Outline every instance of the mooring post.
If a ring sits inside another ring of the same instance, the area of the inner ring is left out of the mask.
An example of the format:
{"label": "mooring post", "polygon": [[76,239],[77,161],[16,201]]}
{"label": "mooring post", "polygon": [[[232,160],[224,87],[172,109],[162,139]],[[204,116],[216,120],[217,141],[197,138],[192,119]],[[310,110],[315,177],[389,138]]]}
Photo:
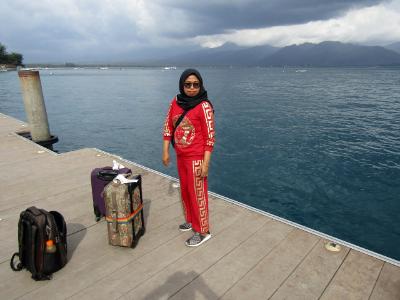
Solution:
{"label": "mooring post", "polygon": [[39,72],[36,70],[20,70],[18,73],[21,86],[27,119],[30,126],[30,136],[33,141],[49,148],[52,148],[52,144],[59,140],[57,139],[59,138],[51,136],[49,128],[48,120],[43,95]]}

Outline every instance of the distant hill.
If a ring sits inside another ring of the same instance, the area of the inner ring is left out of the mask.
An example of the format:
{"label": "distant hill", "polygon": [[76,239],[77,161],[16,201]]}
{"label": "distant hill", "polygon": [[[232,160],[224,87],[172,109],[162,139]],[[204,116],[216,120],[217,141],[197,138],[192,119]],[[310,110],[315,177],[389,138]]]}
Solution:
{"label": "distant hill", "polygon": [[306,43],[301,45],[295,45],[284,47],[260,61],[260,65],[265,66],[320,66],[324,67],[329,66],[375,66],[400,65],[400,54],[380,46],[363,46],[338,42],[332,42],[328,41],[317,44]]}
{"label": "distant hill", "polygon": [[389,45],[385,46],[385,48],[396,52],[399,53],[400,53],[400,42],[395,42],[397,43],[393,43]]}
{"label": "distant hill", "polygon": [[[180,46],[175,49],[171,48],[149,48],[145,51],[142,51],[140,55],[130,53],[130,58],[124,57],[120,57],[118,61],[108,62],[109,65],[124,66],[280,66],[284,66],[305,67],[309,66],[324,67],[331,66],[335,67],[350,66],[400,66],[400,42],[389,45],[385,47],[377,46],[364,46],[338,42],[326,41],[318,44],[306,43],[299,45],[293,45],[281,48],[274,47],[267,45],[252,47],[246,47],[238,46],[232,43],[227,43],[219,47],[213,48],[200,48],[199,46],[191,45]],[[102,65],[98,61],[95,65]],[[399,53],[395,51],[398,49]]]}
{"label": "distant hill", "polygon": [[[307,43],[299,45],[293,45],[281,48],[278,48],[267,45],[254,47],[241,47],[234,44],[228,43],[216,48],[201,49],[174,56],[166,57],[162,59],[153,60],[151,64],[160,65],[191,66],[199,66],[203,65],[208,66],[318,66],[322,67],[331,66],[383,66],[400,65],[400,54],[390,49],[379,46],[364,46],[338,42],[325,41],[318,44]],[[396,49],[399,44],[392,44],[392,49]]]}
{"label": "distant hill", "polygon": [[241,47],[230,43],[226,43],[220,47],[214,48],[203,49],[191,52],[181,55],[162,59],[157,62],[172,65],[202,65],[225,66],[251,66],[258,65],[259,61],[269,55],[279,50],[279,48],[266,45],[265,46],[247,47]]}

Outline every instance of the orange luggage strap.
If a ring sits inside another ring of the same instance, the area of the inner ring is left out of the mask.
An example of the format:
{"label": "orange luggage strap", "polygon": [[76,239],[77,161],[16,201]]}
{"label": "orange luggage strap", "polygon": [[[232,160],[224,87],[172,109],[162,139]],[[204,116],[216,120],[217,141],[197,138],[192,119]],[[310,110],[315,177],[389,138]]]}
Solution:
{"label": "orange luggage strap", "polygon": [[140,204],[135,211],[132,212],[129,216],[122,218],[115,218],[108,216],[106,216],[106,220],[108,223],[112,223],[115,222],[119,224],[122,223],[127,223],[131,221],[143,208],[143,204]]}

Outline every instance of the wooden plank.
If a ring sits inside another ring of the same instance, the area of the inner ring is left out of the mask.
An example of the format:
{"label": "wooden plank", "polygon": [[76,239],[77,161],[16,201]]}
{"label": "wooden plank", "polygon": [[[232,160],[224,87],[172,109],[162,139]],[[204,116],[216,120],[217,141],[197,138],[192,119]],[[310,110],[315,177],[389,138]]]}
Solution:
{"label": "wooden plank", "polygon": [[[86,227],[94,224],[94,220],[92,200],[91,188],[86,181],[86,185],[78,187],[66,192],[62,192],[56,195],[52,195],[48,197],[20,205],[16,208],[0,211],[0,217],[3,219],[0,234],[0,238],[4,241],[0,250],[0,262],[9,259],[9,253],[16,250],[17,240],[17,236],[16,231],[20,212],[30,206],[33,205],[50,210],[57,210],[63,214],[67,223],[73,222],[78,223],[82,226]],[[178,198],[178,190],[175,189],[169,196],[176,201],[171,204],[157,195],[150,191],[146,194],[151,198],[146,198],[144,211],[146,224],[149,224],[148,228],[157,227],[163,222],[170,220],[171,216],[175,217],[182,214],[182,221],[183,217],[180,201]],[[213,201],[210,206],[213,210],[216,206]]]}
{"label": "wooden plank", "polygon": [[[118,263],[114,266],[113,262],[121,260],[120,264],[126,264],[126,260],[131,260],[136,258],[155,249],[164,242],[180,234],[176,229],[182,216],[176,217],[175,215],[171,222],[164,222],[161,227],[151,231],[151,226],[149,226],[145,236],[141,240],[138,247],[133,250],[133,254],[129,249],[122,249],[118,247],[111,247],[108,245],[106,231],[104,223],[93,226],[96,228],[100,226],[100,230],[94,230],[91,228],[87,230],[88,234],[85,235],[83,240],[74,252],[73,257],[64,269],[56,273],[53,280],[61,281],[67,285],[72,285],[67,283],[71,281],[74,289],[90,281],[92,276],[98,278],[108,271],[112,271],[114,267],[119,267]],[[30,291],[22,289],[20,296]],[[68,290],[64,292],[73,294],[76,290]],[[164,221],[173,216],[164,215]],[[231,211],[238,213],[240,209],[238,208]],[[122,250],[121,259],[116,252],[120,253]],[[105,260],[110,266],[104,265]],[[74,284],[75,279],[80,283]],[[69,249],[73,240],[69,242]],[[218,206],[214,212],[218,212]],[[27,285],[28,289],[31,286]],[[38,291],[38,298],[40,294]],[[143,247],[143,249],[139,251]]]}
{"label": "wooden plank", "polygon": [[[19,138],[15,137],[13,138],[17,141],[10,144],[8,148],[4,148],[3,151],[0,151],[0,166],[2,167],[2,171],[9,171],[7,172],[13,176],[14,172],[10,172],[10,169],[6,168],[6,166],[11,166],[12,170],[17,164],[22,163],[29,158],[50,157],[55,157],[56,155],[50,152],[46,151],[41,148],[37,147],[35,144],[26,142]],[[38,153],[38,151],[44,151],[43,153]],[[4,141],[6,145],[8,144]]]}
{"label": "wooden plank", "polygon": [[168,298],[176,293],[186,285],[192,281],[218,261],[245,241],[268,221],[268,218],[262,217],[254,213],[242,211],[240,219],[241,225],[233,228],[232,226],[220,234],[214,236],[211,240],[206,243],[207,247],[200,247],[195,249],[166,267],[166,268],[155,274],[145,282],[130,290],[126,295],[128,298],[143,299],[157,299]]}
{"label": "wooden plank", "polygon": [[[64,180],[56,179],[49,179],[47,183],[43,182],[41,183],[37,182],[37,185],[31,183],[26,185],[25,188],[27,190],[21,189],[21,186],[14,186],[13,190],[10,194],[9,198],[2,199],[0,202],[2,209],[7,209],[25,206],[34,201],[37,201],[44,198],[59,195],[64,193],[68,193],[72,189],[79,188],[85,180],[85,176],[77,176],[76,177],[66,178]],[[17,191],[19,187],[20,191]],[[18,194],[22,194],[19,197]]]}
{"label": "wooden plank", "polygon": [[294,271],[270,299],[319,299],[319,298],[347,255],[349,249],[343,246],[341,252],[330,252],[325,249],[326,240],[320,240],[316,246],[307,256],[304,260]]}
{"label": "wooden plank", "polygon": [[[28,299],[41,299],[49,297],[63,299],[73,294],[89,284],[95,282],[104,275],[127,264],[131,260],[136,259],[157,248],[165,242],[180,234],[176,230],[172,230],[172,227],[176,229],[177,219],[175,219],[154,230],[149,230],[141,239],[138,245],[135,249],[124,249],[108,245],[106,223],[102,222],[73,235],[68,237],[69,261],[65,267],[53,275],[53,279],[39,284],[30,279],[30,272],[22,272],[16,273],[11,271],[8,264],[0,264],[0,299],[7,299],[21,297]],[[25,283],[22,285],[18,284],[21,282]],[[14,289],[16,285],[19,289]]]}
{"label": "wooden plank", "polygon": [[46,152],[39,154],[35,151],[29,155],[27,154],[23,156],[23,160],[17,161],[7,158],[9,157],[4,158],[5,162],[2,166],[4,166],[11,161],[13,163],[12,167],[13,171],[11,173],[9,168],[0,168],[0,176],[4,175],[4,179],[1,183],[2,187],[17,181],[22,182],[20,181],[45,175],[54,175],[62,174],[66,176],[69,175],[70,169],[75,169],[81,167],[88,166],[92,167],[98,164],[101,165],[105,162],[105,159],[83,152],[78,156],[62,155],[57,155]]}
{"label": "wooden plank", "polygon": [[25,125],[26,123],[24,122],[7,115],[2,113],[0,113],[0,120],[1,124],[0,128],[0,132],[9,132],[10,130],[10,128],[17,128],[21,126],[23,124]]}
{"label": "wooden plank", "polygon": [[[0,239],[2,242],[2,246],[0,249],[0,261],[2,262],[10,259],[10,253],[17,251],[18,244],[17,235],[19,215],[21,211],[32,205],[36,205],[40,208],[44,208],[48,210],[58,210],[64,215],[68,228],[68,232],[72,233],[74,228],[71,228],[70,223],[79,223],[81,227],[87,227],[93,225],[95,222],[93,217],[93,213],[87,213],[90,211],[91,203],[87,200],[91,198],[91,191],[88,191],[87,186],[82,186],[67,193],[59,195],[56,199],[49,197],[44,200],[32,203],[29,205],[12,209],[8,211],[3,211],[0,213],[1,221]],[[73,199],[82,201],[71,201]]]}
{"label": "wooden plank", "polygon": [[[94,226],[68,237],[68,251],[69,261],[65,267],[54,275],[52,281],[57,281],[61,273],[68,272],[69,268],[76,268],[77,264],[78,263],[84,264],[89,254],[96,255],[98,250],[102,250],[106,248],[101,246],[105,243],[99,238],[100,234],[104,234],[104,228],[101,226]],[[28,271],[24,270],[20,272],[14,272],[11,270],[8,262],[0,264],[0,299],[15,299],[29,292],[49,284],[49,281],[43,281],[37,282],[31,279],[31,275]]]}
{"label": "wooden plank", "polygon": [[0,136],[5,136],[13,134],[24,133],[30,131],[29,126],[28,126],[22,122],[21,122],[18,124],[3,124],[3,121],[1,121],[2,126],[0,128]]}
{"label": "wooden plank", "polygon": [[0,152],[4,155],[9,155],[11,151],[8,150],[17,150],[30,149],[30,150],[34,149],[38,150],[39,148],[36,144],[29,141],[29,140],[22,137],[16,134],[12,133],[5,133],[0,136],[2,142],[0,145]]}
{"label": "wooden plank", "polygon": [[[0,172],[11,173],[8,175],[18,176],[15,178],[19,178],[24,175],[35,174],[44,174],[42,173],[55,174],[61,172],[66,168],[75,168],[80,166],[84,167],[91,163],[95,166],[98,165],[102,166],[108,163],[111,164],[112,160],[105,157],[97,157],[96,154],[88,151],[75,151],[74,154],[55,154],[46,151],[43,153],[38,154],[37,149],[29,155],[24,155],[25,160],[36,158],[40,158],[44,157],[47,161],[47,164],[33,160],[31,164],[29,164],[29,170],[27,170],[25,161],[16,162],[13,167],[16,171],[12,173],[7,170],[1,169]],[[8,162],[10,160],[7,158],[1,158]]]}
{"label": "wooden plank", "polygon": [[340,268],[327,288],[322,295],[320,299],[368,299],[370,295],[383,265],[383,262],[377,259],[362,253],[351,250]]}
{"label": "wooden plank", "polygon": [[288,237],[279,244],[259,263],[238,282],[230,289],[225,293],[221,299],[265,299],[271,297],[274,293],[286,279],[297,267],[317,243],[320,239],[313,235],[295,228],[288,236]]}
{"label": "wooden plank", "polygon": [[[3,186],[4,190],[0,199],[2,210],[7,209],[45,197],[47,195],[58,194],[68,190],[76,186],[80,186],[84,182],[90,183],[90,172],[94,167],[104,165],[94,157],[89,158],[91,159],[85,158],[85,162],[80,165],[75,164],[71,164],[71,167],[57,168],[57,171],[50,174],[44,171],[42,176],[35,176],[24,181],[24,189],[21,189],[21,182],[15,182],[9,185]],[[171,196],[170,198],[163,200],[171,200]],[[147,182],[144,186],[146,187]]]}
{"label": "wooden plank", "polygon": [[268,222],[256,232],[247,240],[238,246],[231,252],[225,255],[222,259],[217,262],[174,295],[171,299],[217,299],[221,296],[255,266],[278,244],[294,229],[290,226],[277,221],[272,221]]}
{"label": "wooden plank", "polygon": [[380,274],[377,282],[373,291],[371,295],[370,300],[378,300],[382,299],[389,300],[400,300],[400,268],[396,266],[392,265],[388,263],[384,263],[384,265]]}
{"label": "wooden plank", "polygon": [[[181,257],[195,249],[184,246],[184,241],[191,236],[191,232],[180,233],[180,234],[173,239],[153,251],[149,251],[146,255],[116,270],[116,272],[103,278],[97,282],[95,281],[84,290],[76,294],[73,298],[78,299],[107,299],[121,296],[135,286],[144,282],[149,278],[170,264],[173,263]],[[241,217],[241,212],[237,210],[211,212],[211,216],[214,221],[213,232],[217,235],[230,227],[233,223],[238,221]],[[176,223],[172,231],[178,232]],[[129,276],[119,276],[119,274],[129,274]]]}

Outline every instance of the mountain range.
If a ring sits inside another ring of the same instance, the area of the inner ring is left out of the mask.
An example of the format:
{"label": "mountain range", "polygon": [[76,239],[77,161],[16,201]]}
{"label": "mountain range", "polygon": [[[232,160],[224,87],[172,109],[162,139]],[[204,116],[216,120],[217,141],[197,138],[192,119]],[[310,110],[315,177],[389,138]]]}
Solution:
{"label": "mountain range", "polygon": [[398,43],[393,43],[386,46],[384,47],[386,48],[394,51],[400,53],[400,42],[396,42]]}
{"label": "mountain range", "polygon": [[292,45],[280,48],[270,46],[242,47],[228,43],[216,48],[210,48],[193,51],[177,56],[171,56],[147,61],[145,64],[183,66],[191,65],[236,66],[313,66],[317,67],[340,66],[400,66],[400,42],[389,45],[385,47],[379,46],[366,46],[330,41],[327,41],[316,44],[306,43],[299,45]]}

